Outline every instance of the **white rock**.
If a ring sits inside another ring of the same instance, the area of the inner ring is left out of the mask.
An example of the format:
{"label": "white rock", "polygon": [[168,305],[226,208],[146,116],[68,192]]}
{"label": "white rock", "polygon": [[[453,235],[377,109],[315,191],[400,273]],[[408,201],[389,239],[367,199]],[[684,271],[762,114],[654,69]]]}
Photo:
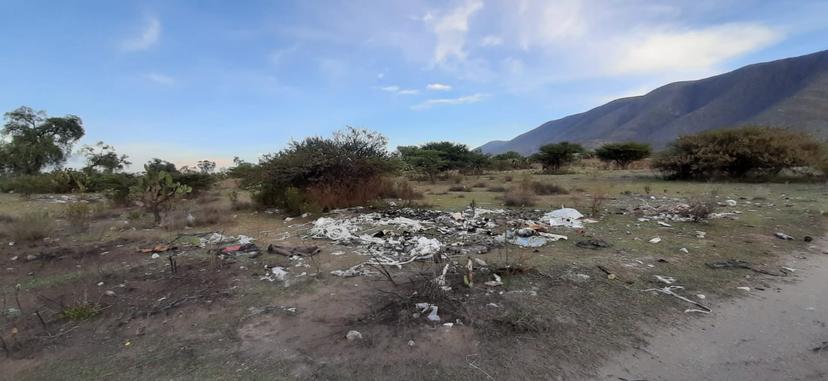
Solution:
{"label": "white rock", "polygon": [[650,238],[649,242],[655,244],[659,243],[663,240],[659,237],[656,237],[651,239]]}
{"label": "white rock", "polygon": [[363,338],[362,334],[358,331],[354,330],[350,330],[346,335],[346,339],[349,341],[362,340]]}

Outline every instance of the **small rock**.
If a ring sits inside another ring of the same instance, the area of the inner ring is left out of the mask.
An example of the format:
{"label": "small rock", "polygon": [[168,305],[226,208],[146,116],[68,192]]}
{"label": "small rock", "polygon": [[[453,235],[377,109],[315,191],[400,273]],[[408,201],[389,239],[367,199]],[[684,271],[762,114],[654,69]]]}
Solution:
{"label": "small rock", "polygon": [[697,294],[697,296],[696,294],[697,298],[702,300],[706,299],[706,296],[703,294]]}
{"label": "small rock", "polygon": [[686,248],[681,248],[680,250],[681,252],[686,254],[689,253],[688,249]]}
{"label": "small rock", "polygon": [[655,244],[659,243],[663,240],[659,237],[656,237],[651,239],[650,238],[649,242]]}
{"label": "small rock", "polygon": [[354,330],[350,330],[346,335],[346,339],[349,341],[362,340],[363,338],[362,334],[358,331]]}
{"label": "small rock", "polygon": [[805,242],[811,242],[813,241],[813,237],[809,236],[804,236],[803,238]]}
{"label": "small rock", "polygon": [[98,281],[97,286],[99,286],[99,287],[104,285],[104,282],[102,281],[100,282],[99,283]]}
{"label": "small rock", "polygon": [[30,254],[26,256],[26,260],[29,261],[33,261],[38,259],[38,256]]}
{"label": "small rock", "polygon": [[706,232],[702,231],[696,231],[695,233],[697,238],[702,239],[704,239],[706,235]]}
{"label": "small rock", "polygon": [[116,294],[115,292],[111,290],[108,290],[103,293],[107,296],[111,296],[112,297],[116,296]]}
{"label": "small rock", "polygon": [[413,340],[409,340],[408,343],[409,346],[411,347],[415,346],[415,341]]}
{"label": "small rock", "polygon": [[152,259],[156,259],[160,258],[160,255],[157,253],[153,253],[151,256]]}
{"label": "small rock", "polygon": [[13,256],[12,258],[11,256],[11,261],[16,261],[18,258],[18,256]]}
{"label": "small rock", "polygon": [[751,290],[750,287],[736,287],[737,289],[749,292]]}
{"label": "small rock", "polygon": [[730,199],[726,200],[725,199],[725,204],[728,206],[732,207],[737,205],[737,201]]}

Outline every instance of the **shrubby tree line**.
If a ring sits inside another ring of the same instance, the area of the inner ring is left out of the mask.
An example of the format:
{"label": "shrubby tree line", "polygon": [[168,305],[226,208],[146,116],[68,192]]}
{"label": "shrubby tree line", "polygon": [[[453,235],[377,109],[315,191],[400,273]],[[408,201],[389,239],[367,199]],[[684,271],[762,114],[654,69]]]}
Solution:
{"label": "shrubby tree line", "polygon": [[[208,188],[221,176],[236,178],[242,188],[248,190],[259,207],[276,207],[294,213],[360,205],[375,199],[392,197],[410,200],[417,197],[411,186],[393,175],[401,173],[418,174],[433,182],[449,173],[479,174],[486,170],[528,169],[537,164],[544,172],[559,173],[581,159],[593,157],[622,169],[651,156],[651,146],[634,142],[608,143],[591,152],[577,143],[563,142],[543,145],[536,154],[526,157],[516,151],[491,156],[453,142],[433,142],[415,146],[400,146],[395,153],[387,150],[387,139],[379,133],[350,127],[329,137],[312,137],[292,142],[284,150],[264,156],[255,165],[235,157],[233,166],[223,173],[215,173],[216,163],[205,159],[193,167],[176,168],[175,164],[156,158],[145,164],[143,172],[136,174],[125,173],[124,168],[130,164],[126,155],[119,155],[113,146],[100,142],[82,148],[79,152],[86,157],[86,165],[80,170],[62,169],[75,143],[84,135],[83,123],[77,116],[49,117],[44,112],[22,107],[6,114],[0,145],[0,190],[33,193],[100,192],[117,202],[141,201],[157,222],[171,199],[196,194]],[[653,159],[652,166],[670,178],[687,179],[704,179],[720,177],[774,176],[783,170],[803,167],[828,169],[828,149],[806,135],[781,129],[747,127],[737,129],[719,130],[681,137]]]}

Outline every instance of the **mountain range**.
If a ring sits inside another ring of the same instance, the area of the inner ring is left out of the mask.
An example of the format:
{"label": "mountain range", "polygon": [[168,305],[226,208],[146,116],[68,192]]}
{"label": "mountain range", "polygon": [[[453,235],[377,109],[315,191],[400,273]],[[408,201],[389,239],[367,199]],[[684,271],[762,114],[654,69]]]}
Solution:
{"label": "mountain range", "polygon": [[828,139],[828,50],[812,54],[746,66],[727,73],[699,80],[670,83],[644,95],[618,99],[588,111],[547,122],[508,141],[492,141],[479,147],[484,153],[495,154],[512,151],[528,154],[535,153],[541,145],[565,141],[580,143],[588,147],[596,147],[606,143],[630,141],[649,143],[656,149],[663,148],[676,137],[712,129],[757,125],[787,128],[808,132],[821,139]]}

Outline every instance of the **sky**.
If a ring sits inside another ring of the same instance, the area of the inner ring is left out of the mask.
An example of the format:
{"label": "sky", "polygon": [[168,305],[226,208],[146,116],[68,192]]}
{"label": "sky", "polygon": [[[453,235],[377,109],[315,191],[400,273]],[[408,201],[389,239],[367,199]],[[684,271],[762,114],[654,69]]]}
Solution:
{"label": "sky", "polygon": [[56,115],[75,114],[83,119],[87,135],[76,147],[104,140],[139,165],[156,156],[183,166],[206,158],[226,167],[235,155],[254,163],[260,155],[281,150],[291,141],[314,135],[326,135],[349,126],[379,131],[389,138],[389,148],[442,140],[464,143],[473,148],[493,139],[509,139],[545,122],[596,107],[615,98],[644,94],[668,82],[704,78],[749,64],[828,50],[828,0],[770,1],[737,0],[655,1],[621,0],[582,1],[486,0],[434,1],[415,0],[335,1],[102,1],[0,0],[0,112],[26,105]]}

